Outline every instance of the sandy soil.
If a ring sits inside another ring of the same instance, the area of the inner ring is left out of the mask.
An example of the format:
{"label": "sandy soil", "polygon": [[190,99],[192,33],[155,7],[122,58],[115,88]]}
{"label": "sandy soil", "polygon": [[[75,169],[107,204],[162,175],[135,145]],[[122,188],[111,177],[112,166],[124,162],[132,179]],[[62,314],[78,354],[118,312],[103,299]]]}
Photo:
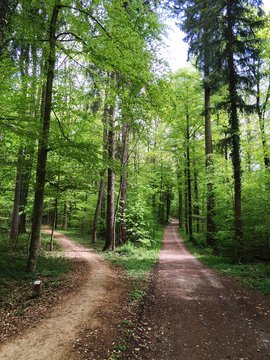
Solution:
{"label": "sandy soil", "polygon": [[133,340],[131,348],[123,355],[122,359],[163,360],[202,360],[206,359],[217,360],[233,359],[238,360],[263,360],[270,359],[270,299],[254,291],[245,289],[235,283],[236,282],[205,267],[193,256],[187,251],[178,235],[177,223],[166,227],[164,238],[164,246],[160,254],[159,262],[154,275],[152,285],[146,297],[137,331],[137,335]]}
{"label": "sandy soil", "polygon": [[[5,343],[0,346],[0,358],[3,360],[38,360],[48,359],[53,360],[82,358],[78,355],[74,354],[74,344],[82,330],[87,328],[91,325],[91,329],[97,332],[104,315],[100,309],[108,307],[110,303],[118,303],[123,294],[116,273],[102,258],[83,247],[71,241],[66,237],[56,232],[55,235],[65,248],[65,255],[69,257],[84,259],[88,264],[88,275],[84,283],[75,294],[73,293],[62,303],[55,307],[48,318],[28,329],[19,336]],[[93,357],[86,354],[88,359]]]}

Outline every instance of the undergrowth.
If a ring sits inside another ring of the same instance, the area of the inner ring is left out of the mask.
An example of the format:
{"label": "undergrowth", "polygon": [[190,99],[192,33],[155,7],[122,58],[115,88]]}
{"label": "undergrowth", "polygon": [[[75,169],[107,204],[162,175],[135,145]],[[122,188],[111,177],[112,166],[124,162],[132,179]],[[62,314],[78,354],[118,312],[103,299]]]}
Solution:
{"label": "undergrowth", "polygon": [[270,295],[270,262],[260,262],[236,263],[228,257],[222,256],[216,256],[212,254],[212,249],[207,247],[197,246],[193,245],[182,233],[181,236],[185,239],[185,243],[187,247],[203,264],[220,272],[231,277],[235,278],[243,284],[244,286],[255,289],[259,291],[263,294]]}
{"label": "undergrowth", "polygon": [[[42,234],[42,247],[40,256],[37,263],[37,267],[35,273],[30,273],[26,272],[27,254],[27,245],[28,237],[27,235],[21,236],[16,247],[7,246],[3,239],[0,239],[0,310],[8,306],[14,306],[18,305],[18,302],[26,300],[23,292],[31,293],[34,281],[38,278],[42,280],[43,288],[56,286],[62,279],[63,275],[69,271],[72,265],[68,259],[61,257],[51,257],[47,251],[48,247],[49,249],[50,236]],[[56,245],[56,249],[61,248]]]}
{"label": "undergrowth", "polygon": [[[130,294],[130,299],[135,301],[142,299],[144,292],[144,283],[148,281],[148,276],[156,263],[161,246],[163,234],[163,227],[158,227],[155,231],[155,237],[147,246],[143,246],[141,243],[138,245],[128,242],[122,246],[116,247],[115,251],[108,251],[103,254],[107,260],[116,266],[123,268],[134,286],[132,291]],[[104,239],[98,239],[97,243],[93,244],[89,236],[80,234],[75,230],[71,230],[61,231],[75,241],[79,242],[81,244],[98,252],[101,252],[104,245]]]}

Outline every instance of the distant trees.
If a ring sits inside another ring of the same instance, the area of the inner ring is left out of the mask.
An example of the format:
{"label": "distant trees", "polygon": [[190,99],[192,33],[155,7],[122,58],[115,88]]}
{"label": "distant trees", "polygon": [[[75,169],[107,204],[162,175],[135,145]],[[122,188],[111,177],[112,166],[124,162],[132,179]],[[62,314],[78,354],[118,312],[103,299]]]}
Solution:
{"label": "distant trees", "polygon": [[[207,161],[206,162],[207,168],[211,168],[211,145],[210,122],[210,96],[211,88],[216,91],[225,85],[227,89],[226,99],[221,105],[227,109],[229,118],[229,128],[234,178],[234,194],[235,236],[238,256],[240,260],[244,253],[243,242],[241,200],[242,184],[242,173],[240,153],[240,131],[238,110],[246,110],[244,97],[247,84],[250,90],[255,87],[255,79],[252,73],[252,63],[259,55],[256,32],[263,24],[263,13],[261,7],[262,1],[248,1],[239,2],[232,0],[221,0],[210,3],[206,1],[176,1],[176,11],[183,15],[182,27],[187,33],[187,40],[190,45],[190,53],[195,56],[196,62],[204,77],[205,101],[205,145]],[[207,241],[209,245],[214,245],[212,233],[213,227],[213,196],[212,185],[208,182],[207,219]]]}

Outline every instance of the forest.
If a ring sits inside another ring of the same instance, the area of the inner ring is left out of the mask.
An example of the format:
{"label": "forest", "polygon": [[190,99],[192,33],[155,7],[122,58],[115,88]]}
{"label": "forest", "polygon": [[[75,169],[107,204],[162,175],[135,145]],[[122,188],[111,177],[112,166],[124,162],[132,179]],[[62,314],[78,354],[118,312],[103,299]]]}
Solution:
{"label": "forest", "polygon": [[[208,249],[213,255],[225,255],[238,262],[270,259],[270,74],[269,70],[270,40],[269,18],[260,0],[235,1],[231,0],[204,1],[194,0],[157,1],[153,0],[52,0],[48,1],[26,0],[2,0],[0,6],[0,132],[1,142],[0,163],[0,212],[1,252],[14,251],[23,254],[27,271],[32,272],[36,270],[41,244],[40,232],[43,225],[49,225],[53,229],[77,228],[82,234],[87,234],[93,243],[101,238],[104,250],[112,250],[126,243],[147,248],[153,244],[158,224],[166,224],[173,218],[178,218],[180,231],[196,246]],[[166,32],[166,18],[174,19],[184,34],[189,47],[188,57],[192,65],[172,73],[160,54]]]}

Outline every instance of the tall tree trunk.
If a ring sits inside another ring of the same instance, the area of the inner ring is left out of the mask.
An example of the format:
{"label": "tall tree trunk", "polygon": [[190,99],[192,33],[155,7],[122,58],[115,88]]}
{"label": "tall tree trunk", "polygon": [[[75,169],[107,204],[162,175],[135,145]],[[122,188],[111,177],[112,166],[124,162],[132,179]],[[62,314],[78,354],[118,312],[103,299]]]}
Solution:
{"label": "tall tree trunk", "polygon": [[183,202],[182,185],[182,179],[180,165],[180,161],[178,164],[177,176],[178,188],[178,212],[179,228],[181,229],[183,225]]}
{"label": "tall tree trunk", "polygon": [[129,131],[129,127],[126,123],[122,125],[122,146],[121,163],[121,167],[120,192],[120,218],[121,216],[119,233],[120,243],[122,244],[126,242],[127,232],[126,234],[125,215],[126,206],[127,192],[127,184],[128,186],[127,179],[128,175],[127,171],[128,159],[128,147]]}
{"label": "tall tree trunk", "polygon": [[30,149],[26,148],[25,151],[23,166],[21,182],[20,204],[19,205],[19,234],[23,234],[26,233],[26,208],[28,200],[29,185],[31,177],[33,161],[34,151],[34,147],[30,145]]}
{"label": "tall tree trunk", "polygon": [[[185,191],[184,195],[185,205],[185,233],[188,234],[189,234],[189,230],[188,213],[188,189],[187,172],[187,164],[185,160],[184,179],[185,188],[184,186]],[[186,153],[185,156],[186,158]]]}
{"label": "tall tree trunk", "polygon": [[189,118],[189,114],[187,114],[186,117],[186,156],[187,164],[186,162],[187,172],[187,202],[188,222],[188,231],[189,241],[194,242],[193,236],[193,232],[192,205],[192,196],[191,175],[191,170],[190,149],[190,139]]}
{"label": "tall tree trunk", "polygon": [[50,47],[47,65],[47,72],[44,96],[44,108],[41,112],[41,129],[39,141],[38,151],[37,166],[36,179],[35,196],[33,213],[32,228],[29,251],[29,255],[27,267],[27,270],[31,272],[35,270],[40,247],[40,234],[42,218],[44,193],[45,185],[46,167],[48,147],[50,124],[52,101],[52,91],[55,65],[56,41],[56,27],[59,9],[60,0],[56,0],[54,6],[50,23],[49,42]]}
{"label": "tall tree trunk", "polygon": [[270,158],[269,151],[267,143],[267,139],[265,129],[265,111],[266,107],[270,94],[270,81],[269,81],[266,98],[264,104],[261,104],[261,94],[260,83],[260,79],[257,79],[256,100],[256,110],[258,115],[260,132],[261,134],[262,147],[263,151],[263,157],[265,169],[268,170],[270,169]]}
{"label": "tall tree trunk", "polygon": [[171,203],[172,193],[170,188],[168,188],[166,192],[166,220],[165,220],[167,224],[169,222],[171,207]]}
{"label": "tall tree trunk", "polygon": [[51,225],[51,230],[50,247],[50,251],[53,251],[54,245],[53,240],[54,230],[56,229],[57,225],[57,221],[58,205],[58,198],[57,195],[54,201],[54,204],[53,217]]}
{"label": "tall tree trunk", "polygon": [[100,179],[98,195],[95,212],[93,221],[92,234],[92,243],[96,243],[97,239],[97,230],[98,220],[101,208],[102,200],[102,196],[104,192],[104,174],[102,171],[101,175],[101,179]]}
{"label": "tall tree trunk", "polygon": [[227,40],[228,72],[229,91],[230,113],[229,112],[230,120],[230,125],[232,145],[232,158],[234,178],[234,204],[235,223],[234,225],[235,229],[236,251],[239,262],[244,255],[243,240],[242,222],[241,201],[241,176],[242,172],[241,168],[240,149],[240,136],[239,121],[237,111],[237,77],[234,60],[233,41],[233,13],[232,15],[234,0],[227,0],[227,24],[228,36]]}
{"label": "tall tree trunk", "polygon": [[198,181],[198,170],[197,170],[195,162],[195,157],[194,159],[194,210],[196,231],[198,234],[200,231],[200,215],[199,200]]}
{"label": "tall tree trunk", "polygon": [[[105,170],[103,170],[100,174],[100,181],[98,195],[95,212],[93,221],[92,232],[92,243],[96,243],[97,239],[97,228],[99,215],[102,209],[102,207],[105,208],[104,194],[105,186],[105,180],[104,178],[105,174]],[[109,109],[108,104],[105,103],[104,107],[102,120],[103,124],[103,151],[102,156],[103,162],[105,162],[107,158],[107,149],[106,151],[107,146],[108,138],[107,140],[108,132],[108,127]]]}
{"label": "tall tree trunk", "polygon": [[16,176],[15,187],[14,196],[13,207],[11,223],[10,236],[10,240],[14,241],[15,240],[17,239],[19,231],[19,211],[20,201],[21,185],[22,171],[23,147],[20,147],[18,152],[17,167]]}
{"label": "tall tree trunk", "polygon": [[[113,168],[113,163],[115,159],[115,129],[114,131],[116,113],[115,104],[109,106],[108,130],[108,159],[109,165],[108,172],[107,195],[107,207],[106,230],[106,239],[105,244],[103,250],[114,249],[115,244],[114,231],[114,217],[115,217],[114,213],[115,193],[114,194],[115,188],[115,176]],[[115,80],[116,78],[115,74],[111,75],[112,80]]]}
{"label": "tall tree trunk", "polygon": [[[159,222],[163,223],[164,221],[164,205],[163,200],[164,202],[163,193],[163,179],[161,175],[160,186],[159,199],[159,203],[158,214]],[[161,170],[162,172],[162,169]]]}
{"label": "tall tree trunk", "polygon": [[63,230],[67,230],[68,224],[68,206],[66,202],[64,204],[63,218],[62,221],[62,227],[65,229]]}
{"label": "tall tree trunk", "polygon": [[246,122],[246,136],[247,146],[246,155],[247,161],[246,159],[247,167],[247,171],[250,172],[251,172],[251,149],[252,139],[250,127],[251,121],[249,117],[247,117]]}
{"label": "tall tree trunk", "polygon": [[[213,166],[212,141],[211,118],[211,90],[205,81],[204,89],[205,101],[205,146],[206,166],[206,170],[208,177],[207,185],[206,204],[206,243],[213,248],[215,244],[215,240],[214,236],[215,232],[214,215],[215,207],[215,202],[213,184]],[[209,70],[206,64],[205,71],[205,77],[209,76]]]}

